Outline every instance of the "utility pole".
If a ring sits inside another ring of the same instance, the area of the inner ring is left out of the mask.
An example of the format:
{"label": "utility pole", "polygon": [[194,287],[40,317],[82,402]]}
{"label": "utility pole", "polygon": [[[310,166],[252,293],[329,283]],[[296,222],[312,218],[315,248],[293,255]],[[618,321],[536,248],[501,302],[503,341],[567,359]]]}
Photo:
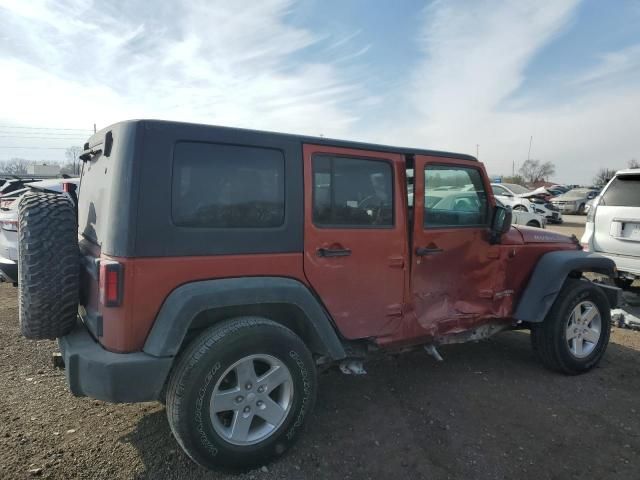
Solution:
{"label": "utility pole", "polygon": [[527,160],[530,160],[531,149],[533,136],[530,137],[530,142],[528,154]]}
{"label": "utility pole", "polygon": [[476,158],[479,159],[479,144],[476,144]]}
{"label": "utility pole", "polygon": [[97,130],[96,129],[96,123],[93,124],[93,130],[95,134]]}

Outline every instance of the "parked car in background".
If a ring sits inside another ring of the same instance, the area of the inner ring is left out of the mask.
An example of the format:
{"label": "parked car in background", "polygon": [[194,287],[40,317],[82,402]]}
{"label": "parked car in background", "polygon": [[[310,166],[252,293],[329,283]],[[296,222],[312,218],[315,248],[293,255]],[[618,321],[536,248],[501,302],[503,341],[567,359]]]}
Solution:
{"label": "parked car in background", "polygon": [[[541,215],[531,212],[527,212],[520,210],[512,210],[512,224],[517,225],[521,225],[538,228],[546,228],[546,220],[543,215]],[[497,205],[505,206],[500,200],[496,198]]]}
{"label": "parked car in background", "polygon": [[492,188],[494,195],[506,205],[511,206],[514,211],[532,212],[541,215],[546,219],[547,223],[559,224],[563,222],[562,216],[557,207],[553,206],[550,202],[546,200],[547,193],[544,188],[531,191],[521,185],[513,184],[500,184],[492,183]]}
{"label": "parked car in background", "polygon": [[612,259],[616,264],[618,271],[618,276],[615,280],[617,285],[623,288],[629,288],[635,279],[640,278],[640,169],[619,170],[603,190],[601,194],[595,198],[588,214],[584,234],[581,241],[584,250],[599,253]]}
{"label": "parked car in background", "polygon": [[0,281],[4,281],[17,284],[18,280],[17,264],[18,258],[17,236],[18,224],[18,200],[25,193],[29,191],[39,191],[47,193],[62,193],[66,182],[74,185],[78,185],[80,179],[76,178],[63,179],[57,178],[29,183],[26,187],[14,191],[0,199]]}
{"label": "parked car in background", "polygon": [[522,211],[527,212],[532,210],[531,202],[527,199],[520,196],[521,194],[529,192],[526,188],[516,184],[504,184],[492,183],[491,185],[494,196],[501,201],[504,205],[509,206],[515,211]]}
{"label": "parked car in background", "polygon": [[552,203],[562,212],[566,214],[576,214],[581,215],[586,213],[586,206],[588,201],[594,199],[597,195],[597,191],[592,190],[585,188],[577,188],[571,190],[552,199]]}

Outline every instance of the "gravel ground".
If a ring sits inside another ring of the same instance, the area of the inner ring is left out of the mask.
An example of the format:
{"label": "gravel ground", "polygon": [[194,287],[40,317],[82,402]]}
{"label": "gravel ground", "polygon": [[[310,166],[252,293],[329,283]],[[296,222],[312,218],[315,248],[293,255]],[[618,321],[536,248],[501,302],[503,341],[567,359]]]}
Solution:
{"label": "gravel ground", "polygon": [[64,374],[51,368],[51,355],[57,348],[53,341],[30,342],[18,336],[16,289],[0,284],[0,386],[0,478],[181,478],[301,479],[393,478],[524,478],[547,479],[582,478],[637,478],[640,465],[640,332],[614,329],[610,348],[600,367],[586,375],[571,378],[546,371],[534,360],[526,333],[510,332],[481,343],[442,347],[445,362],[438,363],[421,351],[398,357],[376,356],[367,365],[367,376],[349,377],[331,370],[321,376],[317,407],[301,440],[281,461],[242,475],[228,476],[205,471],[191,463],[172,439],[163,407],[156,403],[113,405],[85,398],[73,398],[66,389]]}

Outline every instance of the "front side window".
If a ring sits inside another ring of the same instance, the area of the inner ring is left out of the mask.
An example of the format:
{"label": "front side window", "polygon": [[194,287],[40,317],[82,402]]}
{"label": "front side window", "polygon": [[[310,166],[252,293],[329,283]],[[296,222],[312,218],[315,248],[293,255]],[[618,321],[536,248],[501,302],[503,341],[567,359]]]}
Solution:
{"label": "front side window", "polygon": [[272,149],[219,144],[188,142],[180,142],[175,145],[172,186],[172,217],[175,225],[186,227],[209,228],[273,228],[284,224],[284,157],[281,151]]}
{"label": "front side window", "polygon": [[480,172],[476,169],[459,166],[449,166],[427,165],[425,169],[425,201],[424,224],[425,228],[484,226],[488,225],[488,206],[486,193]]}
{"label": "front side window", "polygon": [[323,227],[349,227],[364,228],[389,227],[394,225],[393,208],[392,167],[387,161],[362,159],[325,155],[315,155],[312,160],[313,170],[313,221],[315,225]]}

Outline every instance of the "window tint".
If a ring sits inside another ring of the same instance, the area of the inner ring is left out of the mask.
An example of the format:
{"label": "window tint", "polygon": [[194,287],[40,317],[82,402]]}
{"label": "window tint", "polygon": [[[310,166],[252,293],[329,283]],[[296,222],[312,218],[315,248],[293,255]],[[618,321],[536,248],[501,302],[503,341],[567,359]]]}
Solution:
{"label": "window tint", "polygon": [[640,207],[640,175],[623,175],[615,178],[603,194],[602,197],[601,204],[608,206],[627,206]]}
{"label": "window tint", "polygon": [[393,225],[393,194],[391,165],[384,161],[356,159],[323,155],[315,155],[313,159],[313,220],[316,225],[325,226],[385,227]]}
{"label": "window tint", "polygon": [[494,195],[509,195],[509,193],[507,190],[500,186],[495,186],[495,184],[492,188]]}
{"label": "window tint", "polygon": [[172,215],[174,223],[179,226],[192,227],[227,228],[261,228],[278,227],[284,223],[284,158],[282,152],[273,149],[190,142],[181,142],[176,144],[174,155],[172,194]]}
{"label": "window tint", "polygon": [[451,166],[426,166],[425,171],[425,207],[424,224],[426,228],[466,226],[483,226],[488,224],[488,210],[487,197],[479,170],[471,168]]}

